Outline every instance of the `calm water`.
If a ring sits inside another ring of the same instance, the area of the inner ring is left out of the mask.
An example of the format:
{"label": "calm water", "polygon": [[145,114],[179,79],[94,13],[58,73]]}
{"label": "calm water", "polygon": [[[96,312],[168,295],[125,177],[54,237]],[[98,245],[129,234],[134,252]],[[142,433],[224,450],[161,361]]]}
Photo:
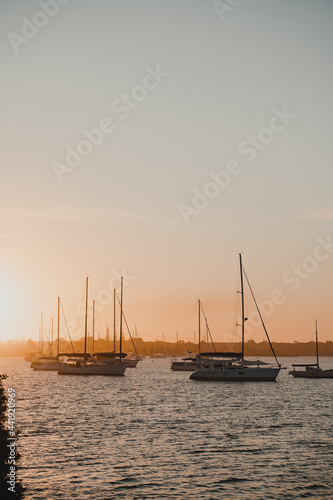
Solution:
{"label": "calm water", "polygon": [[[58,376],[56,372],[34,372],[22,358],[0,358],[0,371],[9,375],[5,385],[15,387],[17,394],[17,426],[21,431],[19,446],[22,457],[20,476],[27,489],[27,499],[157,499],[247,499],[333,499],[333,425],[332,408],[333,380],[317,380],[295,379],[283,370],[275,383],[231,383],[190,381],[188,372],[171,372],[170,359],[144,360],[134,369],[128,369],[123,378]],[[320,366],[333,366],[333,359],[323,358]],[[292,359],[281,359],[285,366],[290,367]]]}

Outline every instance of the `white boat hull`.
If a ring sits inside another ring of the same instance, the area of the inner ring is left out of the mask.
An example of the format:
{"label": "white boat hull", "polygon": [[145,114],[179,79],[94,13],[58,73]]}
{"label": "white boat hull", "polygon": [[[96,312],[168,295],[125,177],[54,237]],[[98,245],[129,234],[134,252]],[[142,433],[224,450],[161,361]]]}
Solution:
{"label": "white boat hull", "polygon": [[333,369],[324,370],[318,369],[313,369],[309,370],[293,370],[288,373],[294,376],[294,377],[305,378],[333,378]]}
{"label": "white boat hull", "polygon": [[218,381],[233,381],[237,382],[260,381],[275,381],[280,370],[280,368],[266,367],[253,367],[223,366],[218,368],[207,368],[201,367],[190,375],[190,379],[195,380]]}
{"label": "white boat hull", "polygon": [[92,364],[87,364],[79,366],[63,364],[58,370],[58,374],[63,375],[93,375],[116,376],[120,376],[124,375],[127,366],[123,363],[111,364],[100,364],[94,363]]}
{"label": "white boat hull", "polygon": [[31,364],[31,368],[35,369],[33,370],[48,371],[58,371],[59,369],[62,365],[62,363],[54,362],[46,362],[42,363],[36,362],[32,362]]}

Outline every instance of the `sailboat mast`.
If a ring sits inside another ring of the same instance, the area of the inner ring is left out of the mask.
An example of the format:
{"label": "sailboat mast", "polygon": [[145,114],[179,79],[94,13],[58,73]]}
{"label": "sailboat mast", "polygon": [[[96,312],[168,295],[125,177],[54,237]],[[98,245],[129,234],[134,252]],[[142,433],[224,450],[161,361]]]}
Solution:
{"label": "sailboat mast", "polygon": [[243,274],[242,257],[240,252],[239,254],[240,268],[241,288],[241,300],[242,316],[242,320],[241,324],[242,330],[242,361],[244,358],[244,293],[243,278]]}
{"label": "sailboat mast", "polygon": [[209,344],[208,329],[208,324],[207,319],[205,316],[206,332],[206,340],[207,348],[207,352],[209,352]]}
{"label": "sailboat mast", "polygon": [[52,354],[50,355],[53,355],[53,327],[54,319],[52,316],[52,318],[51,325],[52,323],[51,330],[51,352]]}
{"label": "sailboat mast", "polygon": [[121,363],[122,345],[122,326],[123,308],[123,277],[121,277],[121,292],[120,305],[121,309],[120,314],[120,337],[119,358],[119,362]]}
{"label": "sailboat mast", "polygon": [[88,300],[88,276],[86,279],[86,296],[85,315],[85,331],[84,350],[84,358],[86,358],[87,348],[87,318]]}
{"label": "sailboat mast", "polygon": [[92,350],[94,354],[94,341],[95,325],[95,298],[93,301],[93,317],[92,334]]}
{"label": "sailboat mast", "polygon": [[58,312],[57,330],[57,356],[59,357],[60,350],[59,345],[60,326],[60,297],[58,297],[58,308],[57,314]]}
{"label": "sailboat mast", "polygon": [[113,336],[114,352],[116,352],[116,289],[114,289],[114,305],[113,316],[114,314],[113,323]]}
{"label": "sailboat mast", "polygon": [[44,327],[43,320],[43,313],[41,313],[41,353],[43,356],[43,331]]}
{"label": "sailboat mast", "polygon": [[198,315],[199,327],[198,331],[199,337],[199,356],[201,352],[201,321],[200,312],[201,308],[200,299],[198,299]]}
{"label": "sailboat mast", "polygon": [[317,364],[317,368],[319,368],[319,363],[318,346],[318,340],[317,323],[317,319],[315,320],[316,332],[316,354]]}

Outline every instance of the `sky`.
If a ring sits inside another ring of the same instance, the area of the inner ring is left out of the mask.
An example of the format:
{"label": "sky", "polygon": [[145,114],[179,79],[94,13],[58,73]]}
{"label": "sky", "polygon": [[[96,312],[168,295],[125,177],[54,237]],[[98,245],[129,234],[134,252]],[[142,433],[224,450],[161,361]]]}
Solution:
{"label": "sky", "polygon": [[[41,311],[47,334],[57,313],[57,299],[59,295],[74,339],[83,336],[82,302],[86,275],[89,276],[89,309],[94,298],[97,310],[96,330],[101,334],[113,324],[113,289],[120,287],[120,275],[124,276],[124,311],[131,330],[147,340],[177,340],[195,340],[198,331],[197,302],[200,298],[215,342],[239,340],[239,253],[273,341],[313,341],[316,317],[321,341],[333,340],[331,309],[333,294],[332,113],[332,31],[333,3],[329,0],[246,0],[242,1],[172,0],[23,0],[2,0],[0,9],[2,78],[1,82],[0,339],[38,338]],[[263,341],[264,334],[255,316],[253,303],[246,289],[247,340]],[[60,331],[66,335],[63,316]]]}

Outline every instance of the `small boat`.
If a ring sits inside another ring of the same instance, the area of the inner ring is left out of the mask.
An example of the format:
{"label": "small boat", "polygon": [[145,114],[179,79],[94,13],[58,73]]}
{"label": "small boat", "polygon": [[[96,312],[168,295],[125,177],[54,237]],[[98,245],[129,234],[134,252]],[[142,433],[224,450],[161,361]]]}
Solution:
{"label": "small boat", "polygon": [[57,371],[62,363],[58,362],[58,357],[46,356],[40,356],[36,361],[32,361],[31,363],[31,367],[35,370],[46,371]]}
{"label": "small boat", "polygon": [[136,367],[139,361],[141,361],[142,360],[138,357],[133,358],[129,357],[127,359],[127,356],[124,360],[124,362],[127,368],[132,368]]}
{"label": "small boat", "polygon": [[[38,371],[57,371],[62,364],[59,360],[60,357],[59,352],[59,347],[60,315],[60,297],[58,297],[58,321],[57,352],[57,356],[41,356],[36,359],[32,360],[31,364],[31,368]],[[53,317],[52,319],[52,346],[53,344]]]}
{"label": "small boat", "polygon": [[[88,278],[86,278],[86,297],[85,320],[85,338],[83,358],[74,359],[62,364],[59,368],[58,373],[60,375],[93,375],[116,376],[121,376],[125,374],[126,366],[122,361],[122,335],[120,335],[120,349],[119,358],[116,362],[108,363],[94,359],[87,353],[87,320],[88,298]],[[121,279],[121,308],[120,331],[122,331],[122,311],[123,289],[123,276]]]}
{"label": "small boat", "polygon": [[[190,375],[190,379],[194,380],[211,381],[237,381],[241,382],[256,381],[275,381],[281,369],[281,365],[279,364],[265,326],[260,312],[242,264],[242,257],[239,253],[241,290],[242,316],[242,348],[241,352],[224,352],[200,353],[200,300],[198,301],[199,307],[199,353],[197,357],[199,365],[197,369]],[[250,361],[244,359],[244,326],[246,319],[244,316],[244,297],[243,274],[245,274],[247,281],[266,335],[271,349],[276,361],[276,366],[267,366],[271,364],[260,361]]]}
{"label": "small boat", "polygon": [[39,326],[39,351],[37,352],[26,352],[24,356],[25,361],[32,363],[33,362],[37,361],[39,358],[44,357],[43,348],[44,343],[43,340],[43,327],[44,329],[43,320],[43,313],[41,313],[41,322]]}
{"label": "small boat", "polygon": [[189,351],[190,357],[182,358],[182,360],[174,359],[172,360],[170,368],[174,371],[191,371],[193,372],[198,367],[198,363],[197,359],[191,356],[192,353]]}
{"label": "small boat", "polygon": [[174,371],[191,371],[191,372],[195,371],[198,366],[198,362],[192,358],[183,358],[181,361],[176,359],[177,360],[173,359],[170,368]]}
{"label": "small boat", "polygon": [[122,305],[120,303],[122,314],[122,318],[124,321],[128,331],[136,355],[134,358],[134,353],[129,353],[132,355],[128,357],[126,353],[117,353],[116,350],[116,295],[117,297],[116,290],[114,290],[114,311],[113,332],[113,336],[114,350],[111,352],[100,352],[94,353],[93,358],[108,364],[113,364],[118,362],[117,358],[121,356],[123,364],[128,368],[134,368],[137,366],[138,362],[142,360],[139,356],[131,334],[128,325],[123,309]]}
{"label": "small boat", "polygon": [[318,341],[317,320],[315,321],[316,329],[316,363],[312,364],[292,364],[293,368],[296,367],[296,368],[301,367],[305,368],[305,370],[300,370],[294,369],[288,372],[295,377],[302,378],[333,378],[333,369],[328,369],[324,370],[320,368],[319,364]]}
{"label": "small boat", "polygon": [[127,354],[124,360],[125,365],[129,368],[135,368],[139,362],[139,361],[143,361],[142,360],[139,355],[132,336],[125,315],[124,311],[122,309],[122,316],[124,321],[130,338],[135,352],[135,357],[133,351],[127,358]]}

